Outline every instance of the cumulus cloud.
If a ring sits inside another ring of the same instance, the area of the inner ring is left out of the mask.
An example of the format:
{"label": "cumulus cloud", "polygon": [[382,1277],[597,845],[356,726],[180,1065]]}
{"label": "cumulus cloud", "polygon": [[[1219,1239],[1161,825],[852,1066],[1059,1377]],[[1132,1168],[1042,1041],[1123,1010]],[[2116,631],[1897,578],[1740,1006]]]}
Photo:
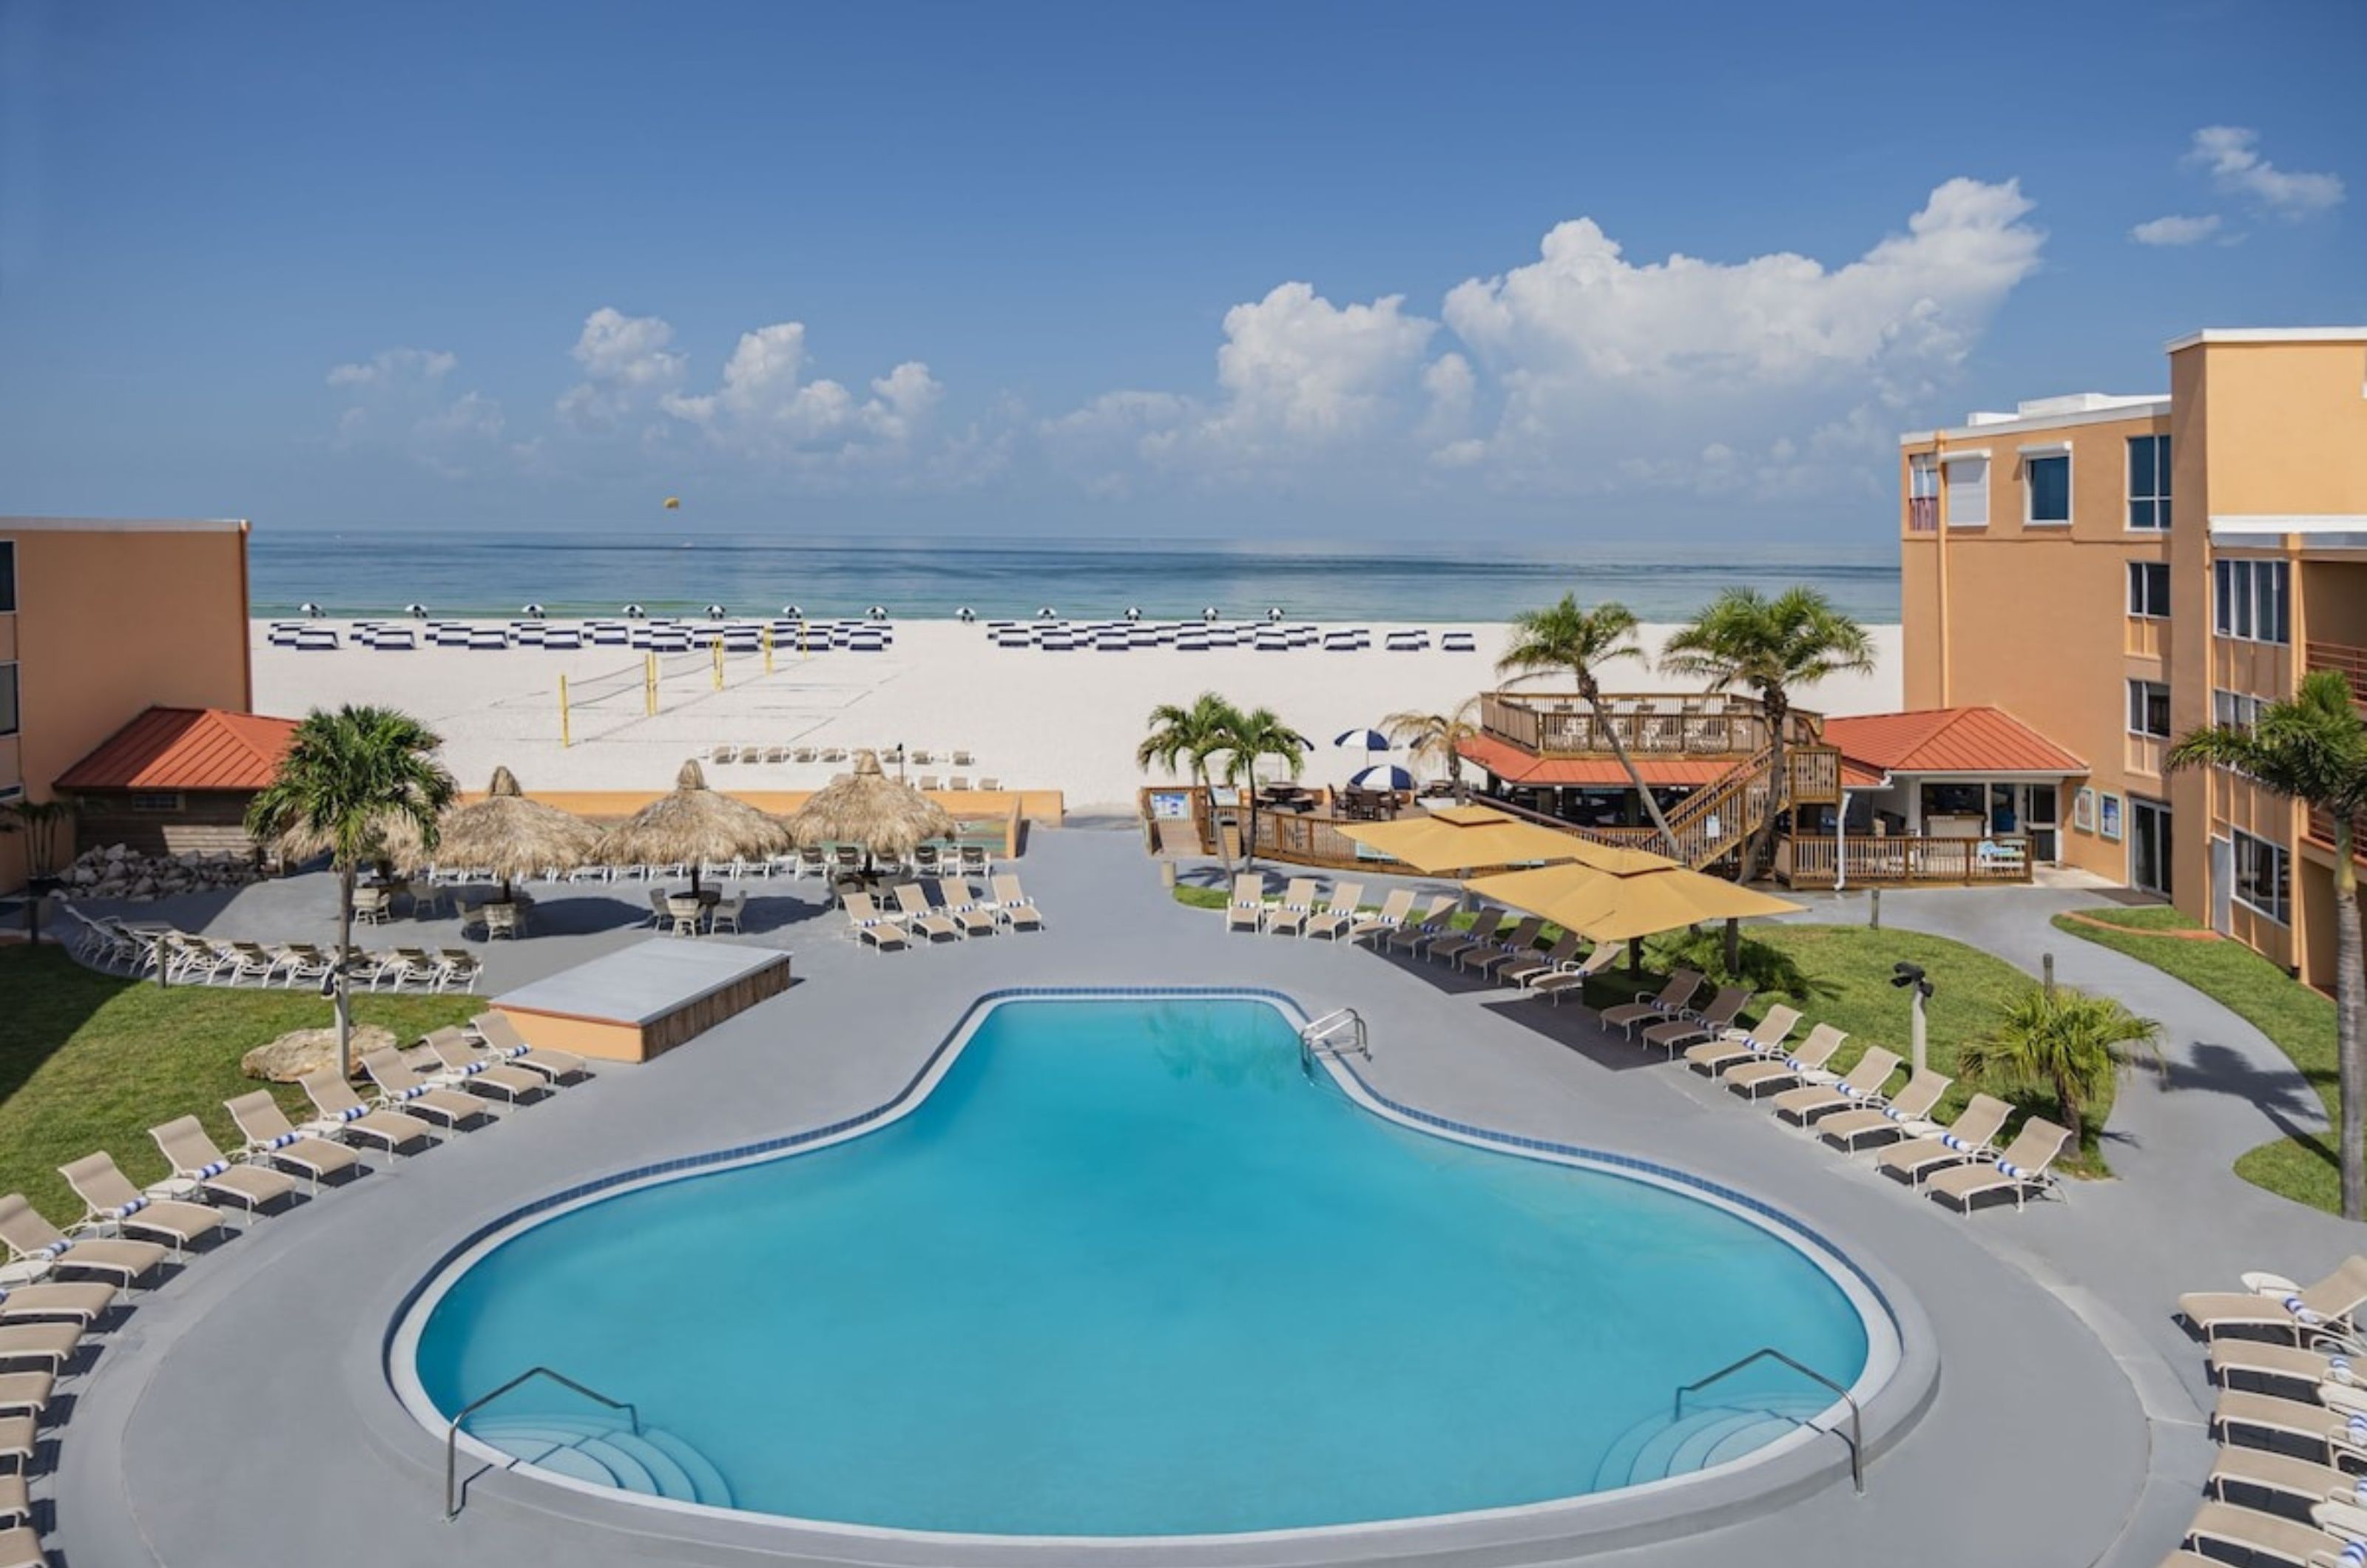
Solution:
{"label": "cumulus cloud", "polygon": [[2247,198],[2269,212],[2290,219],[2301,219],[2330,209],[2343,200],[2346,189],[2340,176],[2331,173],[2301,173],[2281,170],[2258,152],[2259,132],[2249,128],[2210,126],[2195,130],[2186,164],[2205,170],[2220,190]]}
{"label": "cumulus cloud", "polygon": [[916,438],[944,391],[924,363],[906,361],[867,383],[868,397],[859,398],[839,380],[805,378],[806,327],[792,321],[765,326],[742,334],[714,391],[693,396],[669,392],[659,399],[664,412],[702,431],[713,445],[748,456],[802,462],[873,460],[903,450]]}
{"label": "cumulus cloud", "polygon": [[435,382],[448,374],[458,364],[457,356],[449,352],[401,347],[383,350],[366,361],[334,365],[325,378],[331,388],[351,388],[400,385],[408,382]]}
{"label": "cumulus cloud", "polygon": [[1438,323],[1402,313],[1402,295],[1337,307],[1303,282],[1285,282],[1257,301],[1233,306],[1223,320],[1226,341],[1217,352],[1217,380],[1227,398],[1210,423],[1209,434],[1259,444],[1275,436],[1319,441],[1370,429],[1389,397],[1413,371]]}
{"label": "cumulus cloud", "polygon": [[687,355],[671,349],[674,330],[662,317],[630,317],[612,307],[602,307],[589,314],[570,354],[585,378],[563,393],[556,406],[561,421],[587,434],[613,432],[629,417],[680,385],[687,367]]}
{"label": "cumulus cloud", "polygon": [[2157,247],[2179,247],[2195,244],[2216,234],[2222,227],[2222,218],[2215,213],[2197,216],[2168,215],[2135,225],[2129,231],[2129,239],[2139,244]]}
{"label": "cumulus cloud", "polygon": [[466,478],[499,440],[506,423],[500,402],[473,389],[451,395],[445,384],[459,365],[456,354],[400,346],[381,351],[366,360],[333,366],[324,383],[337,394],[340,404],[334,444],[342,451],[391,451],[449,478]]}

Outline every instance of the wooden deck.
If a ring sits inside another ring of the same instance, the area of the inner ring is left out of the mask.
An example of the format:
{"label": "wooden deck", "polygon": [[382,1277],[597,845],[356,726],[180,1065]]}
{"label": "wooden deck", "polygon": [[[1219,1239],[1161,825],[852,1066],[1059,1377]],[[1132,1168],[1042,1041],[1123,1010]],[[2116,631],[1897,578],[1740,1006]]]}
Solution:
{"label": "wooden deck", "polygon": [[1987,839],[1903,836],[1796,836],[1784,833],[1776,841],[1775,875],[1788,886],[1800,889],[1828,889],[1840,886],[1942,885],[1947,886],[2028,884],[2033,878],[2028,840],[2006,834]]}

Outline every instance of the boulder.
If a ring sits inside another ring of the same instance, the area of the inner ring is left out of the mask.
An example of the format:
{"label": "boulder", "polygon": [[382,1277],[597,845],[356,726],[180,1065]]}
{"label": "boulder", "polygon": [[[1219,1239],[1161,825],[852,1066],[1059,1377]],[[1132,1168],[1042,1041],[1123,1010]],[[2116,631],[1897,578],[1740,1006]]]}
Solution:
{"label": "boulder", "polygon": [[[336,1031],[333,1027],[292,1032],[244,1054],[241,1067],[246,1077],[279,1083],[294,1083],[306,1074],[326,1067],[337,1065]],[[392,1047],[397,1042],[392,1032],[382,1025],[356,1025],[351,1032],[350,1052],[356,1062],[367,1052]]]}

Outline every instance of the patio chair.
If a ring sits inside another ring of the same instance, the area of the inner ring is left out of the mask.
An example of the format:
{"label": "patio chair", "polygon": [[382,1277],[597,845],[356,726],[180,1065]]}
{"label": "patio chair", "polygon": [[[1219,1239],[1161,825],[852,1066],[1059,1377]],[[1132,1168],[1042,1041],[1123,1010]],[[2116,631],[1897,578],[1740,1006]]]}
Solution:
{"label": "patio chair", "polygon": [[1551,973],[1532,977],[1525,987],[1530,997],[1548,998],[1557,1009],[1564,996],[1577,996],[1583,1003],[1584,988],[1588,982],[1609,968],[1617,960],[1620,943],[1604,942],[1597,945],[1581,963],[1564,966]]}
{"label": "patio chair", "polygon": [[1692,1018],[1675,1019],[1645,1026],[1640,1033],[1644,1045],[1661,1047],[1671,1061],[1679,1049],[1721,1039],[1756,996],[1748,986],[1721,987],[1707,1006]]}
{"label": "patio chair", "polygon": [[647,890],[651,913],[643,924],[663,931],[672,925],[673,916],[668,905],[672,893],[669,889],[653,886]]}
{"label": "patio chair", "polygon": [[1545,923],[1541,919],[1531,917],[1523,919],[1509,935],[1501,936],[1478,948],[1467,951],[1457,956],[1457,966],[1492,979],[1497,968],[1536,956],[1535,943]]}
{"label": "patio chair", "polygon": [[11,1263],[39,1264],[55,1272],[86,1270],[113,1277],[125,1288],[131,1288],[171,1256],[170,1249],[160,1244],[119,1236],[66,1235],[32,1207],[20,1192],[0,1197],[0,1240]]}
{"label": "patio chair", "polygon": [[959,774],[949,775],[947,787],[950,792],[966,793],[970,789],[970,782],[967,776]]}
{"label": "patio chair", "polygon": [[384,886],[357,887],[354,896],[353,918],[356,923],[382,924],[388,917],[391,902],[391,892]]}
{"label": "patio chair", "polygon": [[474,1016],[466,1027],[489,1056],[542,1074],[557,1084],[589,1076],[585,1059],[577,1055],[527,1043],[507,1014],[495,1010]]}
{"label": "patio chair", "polygon": [[71,1320],[86,1329],[111,1311],[121,1287],[98,1280],[59,1281],[46,1280],[37,1273],[19,1282],[0,1289],[0,1325],[40,1321]]}
{"label": "patio chair", "polygon": [[1826,1116],[1817,1123],[1820,1139],[1852,1155],[1869,1139],[1891,1142],[1915,1137],[1936,1135],[1944,1129],[1927,1119],[1953,1083],[1953,1079],[1926,1068],[1912,1075],[1905,1087],[1882,1104],[1840,1111]]}
{"label": "patio chair", "polygon": [[949,753],[950,765],[967,768],[975,765],[972,752],[965,749],[957,749]]}
{"label": "patio chair", "polygon": [[431,1031],[423,1040],[442,1068],[434,1080],[459,1089],[481,1091],[515,1104],[525,1099],[539,1099],[552,1093],[552,1081],[542,1074],[502,1062],[470,1039],[460,1026],[453,1025]]}
{"label": "patio chair", "polygon": [[1435,937],[1425,944],[1424,956],[1433,961],[1459,959],[1462,954],[1489,945],[1506,915],[1501,909],[1491,908],[1478,911],[1468,928],[1460,933]]}
{"label": "patio chair", "polygon": [[2367,1305],[2367,1258],[2354,1255],[2316,1282],[2304,1288],[2223,1292],[2191,1292],[2179,1298],[2175,1312],[2209,1342],[2231,1328],[2253,1335],[2275,1335],[2291,1344],[2304,1345],[2330,1333],[2354,1337],[2361,1333],[2360,1311]]}
{"label": "patio chair", "polygon": [[1415,895],[1410,890],[1401,888],[1391,891],[1386,897],[1378,912],[1371,918],[1353,920],[1346,935],[1351,942],[1361,942],[1370,938],[1379,937],[1396,930],[1406,919],[1410,911]]}
{"label": "patio chair", "polygon": [[707,906],[694,894],[684,891],[669,893],[665,900],[668,913],[667,923],[663,929],[670,934],[680,937],[697,937],[707,912]]}
{"label": "patio chair", "polygon": [[329,976],[335,967],[334,961],[315,944],[289,943],[277,948],[276,966],[286,987],[292,989],[300,983],[310,985],[317,984]]}
{"label": "patio chair", "polygon": [[979,779],[977,787],[980,792],[992,793],[1001,791],[1002,787],[1002,782],[999,777],[982,776]]}
{"label": "patio chair", "polygon": [[796,852],[796,875],[799,877],[825,875],[828,868],[823,852],[819,846],[799,848]]}
{"label": "patio chair", "polygon": [[406,1114],[423,1117],[450,1131],[492,1118],[481,1099],[434,1084],[416,1074],[395,1049],[389,1047],[366,1053],[362,1059],[364,1069],[379,1092],[382,1106],[402,1108]]}
{"label": "patio chair", "polygon": [[923,774],[918,780],[917,788],[924,793],[936,792],[942,788],[941,781],[934,774]]}
{"label": "patio chair", "polygon": [[1693,1069],[1714,1078],[1732,1066],[1782,1054],[1790,1036],[1802,1021],[1800,1011],[1785,1004],[1772,1006],[1757,1025],[1747,1028],[1728,1027],[1715,1037],[1686,1048],[1686,1059]]}
{"label": "patio chair", "polygon": [[935,876],[940,870],[941,852],[937,845],[925,843],[916,847],[912,858],[912,863],[916,872],[928,876]]}
{"label": "patio chair", "polygon": [[176,1179],[189,1185],[189,1189],[240,1204],[252,1216],[265,1205],[292,1196],[296,1179],[272,1168],[232,1161],[215,1145],[195,1115],[186,1115],[149,1130]]}
{"label": "patio chair", "polygon": [[1897,1054],[1881,1047],[1870,1047],[1846,1075],[1829,1083],[1808,1082],[1777,1094],[1771,1108],[1779,1118],[1805,1126],[1828,1114],[1856,1106],[1880,1103],[1881,1090],[1901,1064]]}
{"label": "patio chair", "polygon": [[1425,944],[1447,935],[1452,929],[1450,924],[1457,901],[1452,895],[1434,896],[1421,911],[1382,937],[1381,941],[1394,948],[1401,948],[1410,953],[1417,952]]}
{"label": "patio chair", "polygon": [[499,938],[517,939],[525,932],[527,921],[524,904],[519,901],[506,902],[488,901],[477,907],[476,919],[482,928],[484,939],[489,942]]}
{"label": "patio chair", "polygon": [[1320,912],[1310,913],[1305,923],[1304,936],[1335,941],[1347,933],[1356,921],[1363,895],[1363,884],[1355,882],[1334,882]]}
{"label": "patio chair", "polygon": [[1798,1047],[1779,1060],[1765,1059],[1738,1064],[1718,1076],[1730,1091],[1754,1100],[1763,1092],[1795,1086],[1824,1069],[1848,1038],[1847,1032],[1831,1024],[1819,1023]]}
{"label": "patio chair", "polygon": [[441,958],[425,947],[410,946],[392,949],[389,959],[381,973],[391,989],[399,991],[406,985],[414,984],[430,990],[437,988],[443,972]]}
{"label": "patio chair", "polygon": [[1601,1016],[1604,1028],[1619,1027],[1631,1040],[1637,1026],[1651,1022],[1663,1021],[1686,1016],[1692,1001],[1704,983],[1704,976],[1691,970],[1677,970],[1669,978],[1657,997],[1618,1005],[1603,1010]]}
{"label": "patio chair", "polygon": [[245,1143],[243,1152],[250,1162],[266,1161],[279,1169],[291,1169],[306,1178],[316,1193],[323,1179],[352,1171],[359,1162],[355,1151],[346,1145],[300,1132],[289,1122],[269,1089],[258,1089],[223,1102]]}
{"label": "patio chair", "polygon": [[736,891],[711,906],[707,914],[708,928],[710,932],[721,931],[727,924],[735,934],[742,933],[742,922],[747,901],[745,891]]}
{"label": "patio chair", "polygon": [[2029,1194],[2044,1192],[2056,1184],[2049,1169],[2071,1137],[2068,1130],[2040,1116],[2027,1118],[2012,1143],[1992,1160],[1978,1161],[1939,1171],[1924,1184],[1928,1195],[1938,1201],[1945,1200],[1968,1217],[1976,1199],[1985,1194],[2003,1191],[2011,1193],[2017,1212],[2023,1208]]}
{"label": "patio chair", "polygon": [[119,1231],[137,1235],[143,1233],[162,1239],[174,1248],[176,1258],[192,1243],[219,1234],[223,1226],[220,1213],[209,1206],[169,1199],[149,1200],[123,1176],[109,1155],[102,1150],[59,1168],[61,1174],[87,1206],[83,1224],[103,1227],[112,1225]]}
{"label": "patio chair", "polygon": [[2003,1100],[1985,1094],[1975,1094],[1946,1131],[1936,1135],[1912,1138],[1886,1146],[1876,1154],[1876,1168],[1920,1187],[1930,1173],[1978,1157],[1988,1152],[2012,1111]]}
{"label": "patio chair", "polygon": [[1303,937],[1316,902],[1316,884],[1314,878],[1292,878],[1287,885],[1279,905],[1269,914],[1265,928],[1267,933]]}
{"label": "patio chair", "polygon": [[842,898],[842,905],[850,923],[850,928],[858,940],[882,952],[901,950],[909,946],[909,940],[899,919],[880,913],[868,894],[850,892]]}
{"label": "patio chair", "polygon": [[1012,874],[995,874],[990,879],[993,907],[1001,921],[1016,929],[1041,930],[1043,925],[1040,910],[1022,889],[1018,877]]}
{"label": "patio chair", "polygon": [[1579,963],[1579,950],[1585,939],[1577,932],[1565,931],[1550,949],[1512,956],[1508,962],[1496,965],[1492,972],[1493,977],[1504,984],[1523,987],[1533,980]]}
{"label": "patio chair", "polygon": [[254,942],[233,941],[226,944],[230,954],[224,976],[232,985],[251,979],[258,984],[266,984],[278,967],[279,960],[277,954]]}
{"label": "patio chair", "polygon": [[934,910],[929,904],[924,890],[916,883],[904,883],[897,886],[894,890],[898,909],[908,931],[916,931],[932,942],[943,939],[960,940],[962,930],[956,922]]}
{"label": "patio chair", "polygon": [[959,926],[964,937],[995,934],[997,925],[992,909],[974,897],[967,883],[957,879],[940,877],[935,885],[943,913]]}
{"label": "patio chair", "polygon": [[387,1152],[395,1153],[432,1142],[433,1126],[417,1117],[365,1103],[334,1066],[325,1066],[300,1077],[299,1082],[319,1114],[298,1130],[330,1137],[350,1135],[369,1141]]}
{"label": "patio chair", "polygon": [[438,966],[434,987],[439,993],[457,988],[463,992],[473,993],[482,975],[482,963],[473,954],[458,948],[435,948],[427,950]]}

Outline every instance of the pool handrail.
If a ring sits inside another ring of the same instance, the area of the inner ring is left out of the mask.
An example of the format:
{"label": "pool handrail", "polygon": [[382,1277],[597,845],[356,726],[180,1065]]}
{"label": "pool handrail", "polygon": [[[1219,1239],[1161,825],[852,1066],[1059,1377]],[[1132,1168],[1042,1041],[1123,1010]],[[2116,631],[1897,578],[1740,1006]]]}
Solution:
{"label": "pool handrail", "polygon": [[632,1402],[614,1399],[543,1364],[529,1368],[462,1407],[448,1422],[446,1437],[445,1472],[445,1522],[454,1520],[461,1509],[456,1483],[458,1438],[465,1422],[481,1408],[537,1377],[546,1377],[608,1408],[626,1412],[634,1436],[641,1435],[641,1426],[637,1407]]}
{"label": "pool handrail", "polygon": [[[1672,1402],[1671,1423],[1682,1418],[1685,1397],[1762,1359],[1773,1359],[1831,1391],[1849,1407],[1850,1416],[1849,1441],[1852,1476],[1855,1494],[1863,1495],[1865,1490],[1863,1463],[1862,1413],[1857,1400],[1839,1382],[1772,1346],[1763,1347],[1700,1379],[1677,1388]],[[1784,1419],[1797,1419],[1774,1412],[1769,1412]],[[1806,1426],[1809,1423],[1798,1420],[1797,1425]]]}

